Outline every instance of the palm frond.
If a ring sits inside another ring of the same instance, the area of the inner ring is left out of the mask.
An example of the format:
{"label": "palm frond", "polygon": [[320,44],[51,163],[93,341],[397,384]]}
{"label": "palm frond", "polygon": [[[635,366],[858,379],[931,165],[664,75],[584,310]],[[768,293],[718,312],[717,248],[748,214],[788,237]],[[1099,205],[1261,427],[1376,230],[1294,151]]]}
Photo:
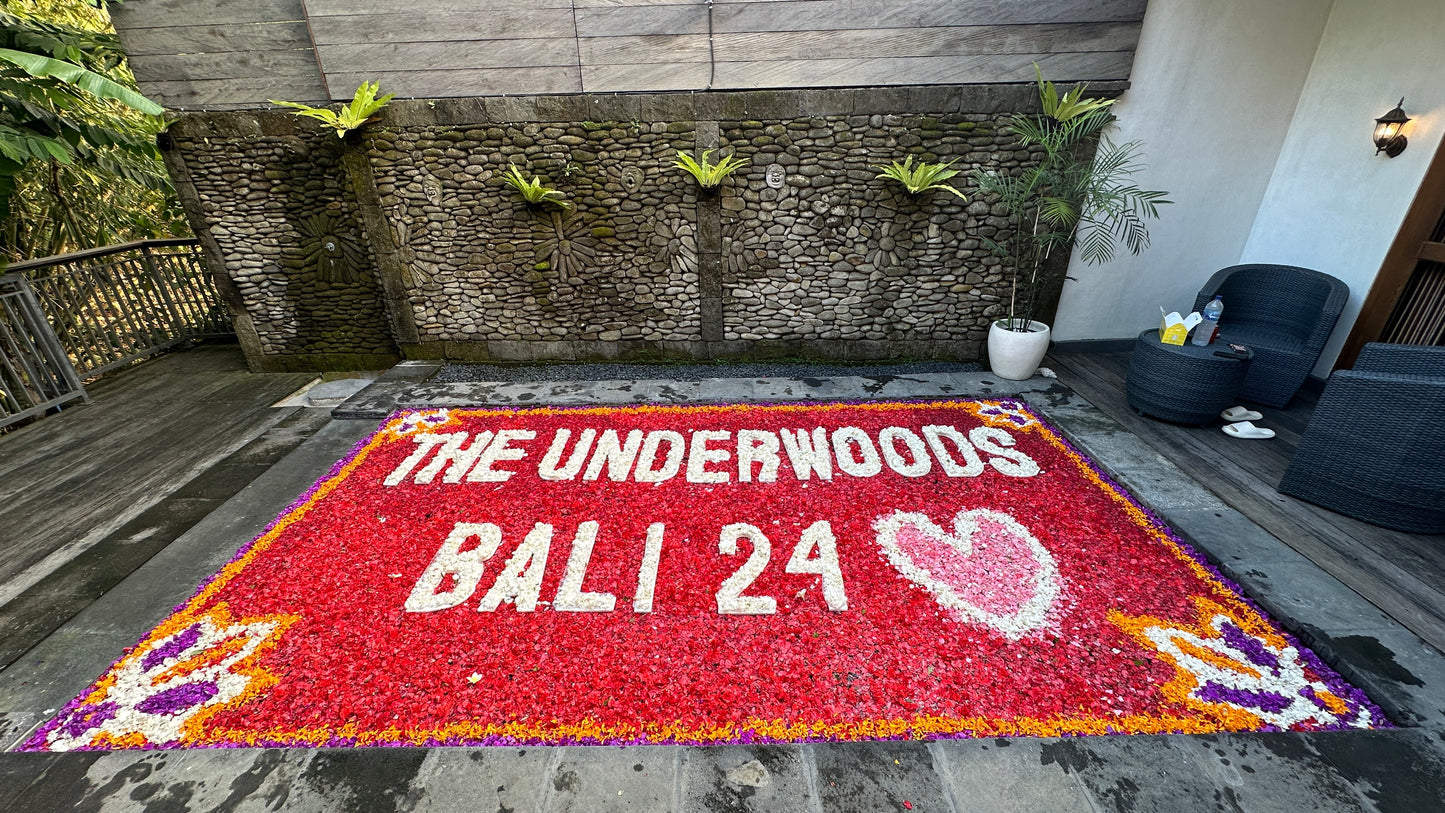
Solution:
{"label": "palm frond", "polygon": [[94,72],[74,64],[50,57],[0,47],[0,59],[15,65],[36,78],[54,78],[79,88],[99,98],[113,100],[146,114],[159,116],[165,109],[135,91]]}

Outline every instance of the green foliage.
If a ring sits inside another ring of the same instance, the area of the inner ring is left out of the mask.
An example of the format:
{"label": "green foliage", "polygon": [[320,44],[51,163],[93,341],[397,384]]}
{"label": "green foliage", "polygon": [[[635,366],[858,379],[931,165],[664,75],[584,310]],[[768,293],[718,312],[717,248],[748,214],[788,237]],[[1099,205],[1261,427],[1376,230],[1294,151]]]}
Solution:
{"label": "green foliage", "polygon": [[543,182],[540,176],[534,176],[529,182],[516,165],[509,165],[508,170],[503,176],[504,181],[518,191],[529,205],[541,205],[549,203],[566,209],[572,205],[565,201],[565,194],[549,187]]}
{"label": "green foliage", "polygon": [[105,13],[77,0],[7,0],[0,14],[0,252],[12,259],[50,254],[128,240],[185,233],[184,222],[155,145],[156,134],[163,128],[162,108],[138,93]]}
{"label": "green foliage", "polygon": [[296,109],[294,115],[314,119],[335,130],[337,138],[344,138],[348,132],[358,129],[393,98],[394,93],[378,98],[379,82],[362,82],[351,101],[341,107],[339,112],[326,108],[316,108],[301,103],[277,100],[269,100],[271,104]]}
{"label": "green foliage", "polygon": [[964,194],[952,186],[943,182],[959,174],[958,170],[951,169],[952,161],[941,163],[932,163],[922,160],[915,168],[913,164],[914,156],[909,155],[902,163],[894,161],[887,165],[879,165],[874,167],[882,171],[875,177],[890,179],[902,184],[909,194],[915,195],[934,190],[945,190],[967,201]]}
{"label": "green foliage", "polygon": [[1043,79],[1039,66],[1035,63],[1036,79],[1039,92],[1043,116],[1062,123],[1081,116],[1085,116],[1105,111],[1115,103],[1116,99],[1084,98],[1083,94],[1087,86],[1082,83],[1060,97],[1054,84]]}
{"label": "green foliage", "polygon": [[1130,179],[1139,168],[1137,142],[1115,144],[1106,134],[1114,119],[1109,109],[1114,100],[1083,97],[1083,84],[1062,95],[1039,75],[1038,88],[1042,112],[1035,115],[1015,115],[1009,123],[1022,148],[1032,149],[1038,160],[1011,174],[975,171],[972,177],[984,196],[1004,206],[1013,227],[996,240],[985,238],[981,241],[1003,260],[1010,276],[1009,325],[1023,325],[1037,318],[1042,296],[1061,280],[1067,269],[1068,253],[1076,247],[1083,262],[1094,266],[1111,260],[1121,245],[1136,255],[1149,246],[1147,220],[1159,217],[1159,207],[1169,203],[1166,192],[1142,189]]}
{"label": "green foliage", "polygon": [[720,186],[721,182],[739,168],[748,165],[749,159],[740,159],[735,156],[724,156],[717,163],[712,163],[709,158],[712,150],[704,150],[700,159],[685,151],[679,151],[673,165],[690,173],[703,189],[714,189]]}

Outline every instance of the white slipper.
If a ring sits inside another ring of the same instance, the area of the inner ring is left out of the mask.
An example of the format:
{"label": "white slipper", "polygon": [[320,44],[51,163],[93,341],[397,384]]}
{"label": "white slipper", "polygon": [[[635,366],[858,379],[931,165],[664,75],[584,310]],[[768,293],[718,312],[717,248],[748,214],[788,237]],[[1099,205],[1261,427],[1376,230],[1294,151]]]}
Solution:
{"label": "white slipper", "polygon": [[1275,437],[1275,432],[1270,429],[1256,426],[1249,421],[1241,421],[1230,423],[1222,427],[1224,433],[1237,438],[1254,439],[1265,439]]}
{"label": "white slipper", "polygon": [[1233,406],[1221,412],[1220,416],[1223,420],[1232,422],[1239,421],[1249,421],[1258,420],[1263,417],[1261,413],[1256,411],[1250,410],[1242,406]]}

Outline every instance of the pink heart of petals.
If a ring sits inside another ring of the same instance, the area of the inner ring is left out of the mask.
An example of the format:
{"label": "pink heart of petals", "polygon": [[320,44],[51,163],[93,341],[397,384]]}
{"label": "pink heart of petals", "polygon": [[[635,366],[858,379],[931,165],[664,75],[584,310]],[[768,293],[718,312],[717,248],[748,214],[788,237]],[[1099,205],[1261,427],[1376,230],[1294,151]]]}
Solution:
{"label": "pink heart of petals", "polygon": [[947,533],[924,514],[898,511],[874,521],[878,544],[887,561],[904,576],[930,593],[939,604],[966,622],[985,624],[1013,641],[1043,627],[1062,586],[1052,554],[1021,524],[1007,513],[986,509],[960,511],[953,519],[953,533]]}

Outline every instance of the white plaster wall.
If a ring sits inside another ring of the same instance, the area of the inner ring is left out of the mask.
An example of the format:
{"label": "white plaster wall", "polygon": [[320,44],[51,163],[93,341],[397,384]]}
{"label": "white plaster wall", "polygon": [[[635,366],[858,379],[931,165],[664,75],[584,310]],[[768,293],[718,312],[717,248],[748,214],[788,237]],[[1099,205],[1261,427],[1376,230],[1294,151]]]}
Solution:
{"label": "white plaster wall", "polygon": [[[1146,168],[1134,177],[1143,188],[1167,190],[1173,202],[1150,227],[1151,247],[1137,257],[1124,252],[1106,265],[1090,266],[1074,261],[1054,326],[1056,340],[1125,338],[1158,324],[1159,306],[1172,310],[1189,308],[1199,287],[1215,270],[1239,262],[1286,136],[1330,12],[1332,0],[1155,0],[1148,7],[1129,89],[1115,106],[1118,123],[1116,141],[1142,141]],[[1359,124],[1351,121],[1350,136],[1358,137]]]}
{"label": "white plaster wall", "polygon": [[[1240,262],[1277,262],[1310,267],[1340,278],[1351,287],[1350,301],[1314,373],[1318,376],[1328,375],[1414,196],[1445,129],[1445,4],[1440,0],[1336,0],[1274,173]],[[1375,155],[1369,139],[1374,119],[1394,106],[1402,95],[1412,121],[1406,126],[1409,148],[1395,159]]]}

